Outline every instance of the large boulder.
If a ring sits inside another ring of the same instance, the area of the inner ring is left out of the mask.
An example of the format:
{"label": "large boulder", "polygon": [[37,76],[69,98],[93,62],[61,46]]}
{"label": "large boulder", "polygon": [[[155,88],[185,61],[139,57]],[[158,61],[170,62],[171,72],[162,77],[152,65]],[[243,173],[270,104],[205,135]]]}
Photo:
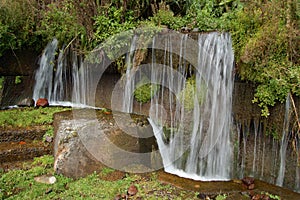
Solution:
{"label": "large boulder", "polygon": [[48,99],[46,98],[39,98],[36,103],[36,107],[48,107],[49,105]]}
{"label": "large boulder", "polygon": [[[55,158],[54,169],[57,174],[62,174],[68,177],[77,178],[82,177],[100,171],[104,167],[110,167],[121,171],[132,172],[144,172],[153,171],[151,158],[153,146],[157,147],[156,141],[152,129],[145,116],[135,115],[131,115],[124,113],[109,113],[101,111],[89,110],[75,110],[54,114],[54,130],[55,134],[54,145],[54,154]],[[157,170],[163,166],[155,166]]]}

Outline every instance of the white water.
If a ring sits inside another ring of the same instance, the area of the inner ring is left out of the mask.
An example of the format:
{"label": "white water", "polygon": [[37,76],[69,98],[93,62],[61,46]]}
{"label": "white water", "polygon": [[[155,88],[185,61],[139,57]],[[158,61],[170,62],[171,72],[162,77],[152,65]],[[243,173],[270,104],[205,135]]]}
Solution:
{"label": "white water", "polygon": [[39,68],[36,72],[35,79],[36,83],[35,84],[33,95],[33,99],[36,101],[39,98],[46,98],[50,99],[52,98],[53,82],[53,71],[55,59],[55,55],[58,43],[59,42],[55,39],[47,45],[43,53],[39,62],[40,67]]}
{"label": "white water", "polygon": [[[165,171],[185,177],[200,180],[227,180],[230,178],[232,165],[232,146],[230,142],[231,113],[232,103],[233,75],[232,77],[233,65],[233,54],[230,35],[226,33],[215,33],[199,35],[198,41],[194,41],[198,46],[195,55],[198,57],[197,66],[189,66],[184,59],[190,55],[185,54],[188,49],[187,41],[192,39],[185,35],[181,35],[180,41],[176,40],[170,36],[158,41],[154,37],[152,47],[152,58],[151,71],[148,75],[148,79],[153,83],[161,85],[161,91],[154,95],[151,101],[150,116],[149,120],[153,128],[162,158]],[[132,111],[132,93],[136,81],[132,80],[131,71],[126,72],[126,86],[123,102],[127,105],[122,107],[124,112]],[[164,43],[163,57],[163,61],[162,65],[155,64],[155,50],[156,42]],[[194,94],[185,93],[188,78],[190,74],[193,70],[195,83]],[[175,66],[173,51],[174,45],[180,43],[180,48],[178,66]],[[184,108],[191,100],[191,108]],[[168,129],[170,133],[167,136],[163,129]],[[136,45],[133,42],[132,49]],[[129,95],[131,98],[125,98]],[[128,57],[135,57],[131,55]]]}
{"label": "white water", "polygon": [[283,129],[281,141],[280,150],[280,165],[278,175],[276,182],[276,185],[281,186],[283,185],[284,178],[285,174],[286,160],[286,153],[288,145],[288,142],[290,134],[289,130],[290,112],[290,98],[288,94],[286,101],[285,110],[285,115]]}
{"label": "white water", "polygon": [[56,58],[58,41],[55,39],[47,45],[43,53],[39,62],[40,66],[35,75],[35,83],[33,95],[33,98],[35,101],[40,98],[47,98],[51,106],[52,105],[56,105],[78,107],[89,107],[94,108],[90,93],[93,89],[94,81],[91,74],[93,70],[89,70],[88,66],[84,66],[81,56],[78,55],[74,52],[70,52],[64,48],[60,50],[58,55],[57,62],[55,62],[55,58]]}
{"label": "white water", "polygon": [[125,81],[124,79],[125,85],[125,89],[123,95],[123,100],[122,111],[125,112],[130,113],[132,112],[133,104],[133,99],[134,85],[135,79],[134,74],[134,70],[135,52],[137,36],[135,35],[132,40],[130,48],[130,50],[127,55],[126,60],[126,66]]}

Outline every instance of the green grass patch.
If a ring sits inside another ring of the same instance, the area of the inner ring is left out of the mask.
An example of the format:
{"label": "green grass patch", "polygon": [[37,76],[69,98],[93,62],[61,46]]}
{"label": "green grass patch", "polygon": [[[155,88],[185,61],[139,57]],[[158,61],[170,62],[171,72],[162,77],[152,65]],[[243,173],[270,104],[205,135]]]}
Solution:
{"label": "green grass patch", "polygon": [[157,92],[160,88],[161,87],[157,84],[151,84],[149,79],[148,78],[144,76],[138,84],[137,82],[137,86],[134,92],[134,96],[137,101],[141,103],[146,103],[150,101],[151,99]]}
{"label": "green grass patch", "polygon": [[53,121],[53,114],[57,112],[66,111],[64,110],[68,110],[71,108],[53,107],[49,107],[45,108],[22,108],[6,110],[0,111],[0,126],[4,128],[5,127],[14,127],[25,128],[30,126],[41,125],[50,125]]}
{"label": "green grass patch", "polygon": [[157,179],[156,173],[153,173],[146,176],[132,174],[128,174],[122,179],[114,181],[107,181],[100,178],[101,173],[109,173],[114,171],[113,169],[105,168],[99,174],[95,173],[84,178],[81,178],[76,180],[59,175],[54,175],[58,181],[51,185],[36,182],[33,177],[44,175],[53,175],[54,173],[53,166],[54,160],[53,156],[46,156],[35,158],[33,163],[27,165],[27,169],[21,170],[12,170],[6,173],[0,173],[0,199],[20,199],[24,200],[29,199],[86,199],[113,199],[118,194],[126,194],[128,187],[132,184],[136,185],[138,189],[138,194],[134,197],[140,197],[143,199],[197,199],[196,194],[198,193],[182,190],[170,185],[160,183]]}

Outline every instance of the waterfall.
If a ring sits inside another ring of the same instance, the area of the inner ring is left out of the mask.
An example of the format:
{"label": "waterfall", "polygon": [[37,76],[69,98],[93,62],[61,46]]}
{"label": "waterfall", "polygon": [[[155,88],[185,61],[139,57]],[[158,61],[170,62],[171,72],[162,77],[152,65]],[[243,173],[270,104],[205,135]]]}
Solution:
{"label": "waterfall", "polygon": [[33,98],[35,101],[39,98],[46,98],[50,99],[52,98],[53,82],[53,71],[55,59],[55,55],[58,43],[59,42],[55,39],[47,45],[40,59],[39,64],[40,66],[35,75],[35,85],[34,87]]}
{"label": "waterfall", "polygon": [[283,129],[281,141],[280,150],[280,165],[278,175],[276,182],[276,185],[281,186],[283,185],[284,177],[285,173],[286,159],[286,152],[287,150],[290,133],[289,131],[290,105],[290,99],[289,95],[291,94],[288,94],[286,101],[285,109],[285,113]]}
{"label": "waterfall", "polygon": [[133,102],[133,96],[132,96],[134,89],[134,84],[135,80],[133,75],[135,60],[134,52],[135,53],[137,36],[135,35],[134,35],[130,46],[130,50],[127,54],[126,61],[125,67],[126,65],[125,82],[125,90],[123,94],[123,100],[122,111],[125,112],[130,113],[132,112]]}
{"label": "waterfall", "polygon": [[[169,133],[163,130],[167,129],[151,118],[150,122],[154,129],[155,134],[163,160],[165,171],[185,177],[203,180],[224,180],[229,179],[231,174],[232,154],[232,146],[230,142],[231,112],[231,106],[233,83],[232,73],[233,67],[233,55],[230,38],[229,34],[210,33],[208,34],[199,35],[198,42],[199,47],[198,56],[197,70],[195,74],[195,85],[194,92],[190,93],[185,91],[190,90],[186,70],[183,63],[179,63],[178,71],[185,77],[184,83],[178,83],[179,79],[169,78],[167,83],[169,88],[173,87],[174,82],[177,82],[177,87],[182,87],[177,89],[180,93],[181,102],[174,103],[173,95],[169,93],[169,110],[170,116]],[[186,49],[185,42],[187,36],[183,36],[181,40],[182,49],[180,58],[185,58],[184,54]],[[166,56],[166,63],[173,65],[172,56]],[[172,44],[168,43],[166,52],[172,52]],[[173,71],[173,66],[169,70]]]}
{"label": "waterfall", "polygon": [[[131,51],[135,48],[137,37],[133,38],[127,62],[127,67],[123,103],[123,111],[132,112],[132,106],[133,90],[139,82],[142,76],[153,84],[157,84],[161,86],[159,91],[152,95],[149,113],[149,120],[152,126],[159,148],[164,168],[167,172],[194,179],[209,180],[226,180],[230,178],[232,165],[232,147],[230,139],[233,78],[233,54],[230,35],[227,33],[220,33],[215,32],[211,33],[199,35],[197,42],[192,39],[186,34],[180,34],[180,38],[172,34],[162,37],[154,37],[152,41],[152,55],[150,69],[144,70],[140,65],[139,69],[143,72],[138,73],[136,69],[132,69],[132,63],[129,59],[134,60],[134,56]],[[163,47],[158,51],[162,55],[162,59],[156,58],[157,52],[157,46]],[[190,44],[196,45],[196,49],[191,49]],[[135,71],[135,76],[131,75]]]}
{"label": "waterfall", "polygon": [[85,65],[82,60],[82,57],[77,54],[77,53],[70,50],[62,48],[59,52],[58,57],[56,62],[56,58],[58,42],[55,38],[53,41],[48,44],[43,52],[39,62],[39,68],[35,74],[35,83],[34,87],[33,98],[35,101],[39,98],[47,98],[51,106],[52,105],[59,105],[81,107],[86,107],[90,104],[93,105],[91,95],[91,91],[93,91],[93,84],[94,86],[92,75],[93,71],[89,69],[89,66]]}

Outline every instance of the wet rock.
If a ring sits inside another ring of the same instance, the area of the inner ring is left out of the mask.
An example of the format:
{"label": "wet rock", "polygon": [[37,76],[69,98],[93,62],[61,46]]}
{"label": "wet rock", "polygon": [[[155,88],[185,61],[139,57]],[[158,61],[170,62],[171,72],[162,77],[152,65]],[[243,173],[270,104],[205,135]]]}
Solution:
{"label": "wet rock", "polygon": [[31,98],[26,98],[22,100],[17,103],[18,106],[21,107],[33,107],[35,105],[35,101]]}
{"label": "wet rock", "polygon": [[244,177],[242,180],[242,181],[244,185],[244,187],[245,185],[247,189],[252,190],[254,189],[254,178],[252,177]]}
{"label": "wet rock", "polygon": [[48,99],[46,98],[39,98],[36,103],[36,107],[48,107],[49,105]]}
{"label": "wet rock", "polygon": [[[100,172],[104,166],[108,166],[119,171],[132,172],[132,171],[141,173],[146,172],[153,171],[151,167],[151,147],[155,141],[154,136],[150,138],[141,138],[128,135],[133,133],[138,136],[147,133],[154,135],[152,129],[149,125],[141,127],[137,124],[133,127],[125,127],[126,129],[121,129],[118,123],[115,123],[113,118],[105,114],[101,111],[93,111],[93,118],[96,112],[98,119],[91,118],[88,114],[92,110],[73,110],[54,115],[54,169],[57,174],[62,174],[67,177],[76,178],[84,177],[95,172]],[[121,113],[114,113],[114,117],[121,117],[120,121],[126,123],[125,114]],[[138,166],[144,165],[145,167],[136,169],[132,165]],[[134,153],[146,153],[139,157]]]}
{"label": "wet rock", "polygon": [[138,190],[138,188],[134,185],[130,185],[130,187],[128,189],[127,193],[129,196],[133,196],[137,194]]}

